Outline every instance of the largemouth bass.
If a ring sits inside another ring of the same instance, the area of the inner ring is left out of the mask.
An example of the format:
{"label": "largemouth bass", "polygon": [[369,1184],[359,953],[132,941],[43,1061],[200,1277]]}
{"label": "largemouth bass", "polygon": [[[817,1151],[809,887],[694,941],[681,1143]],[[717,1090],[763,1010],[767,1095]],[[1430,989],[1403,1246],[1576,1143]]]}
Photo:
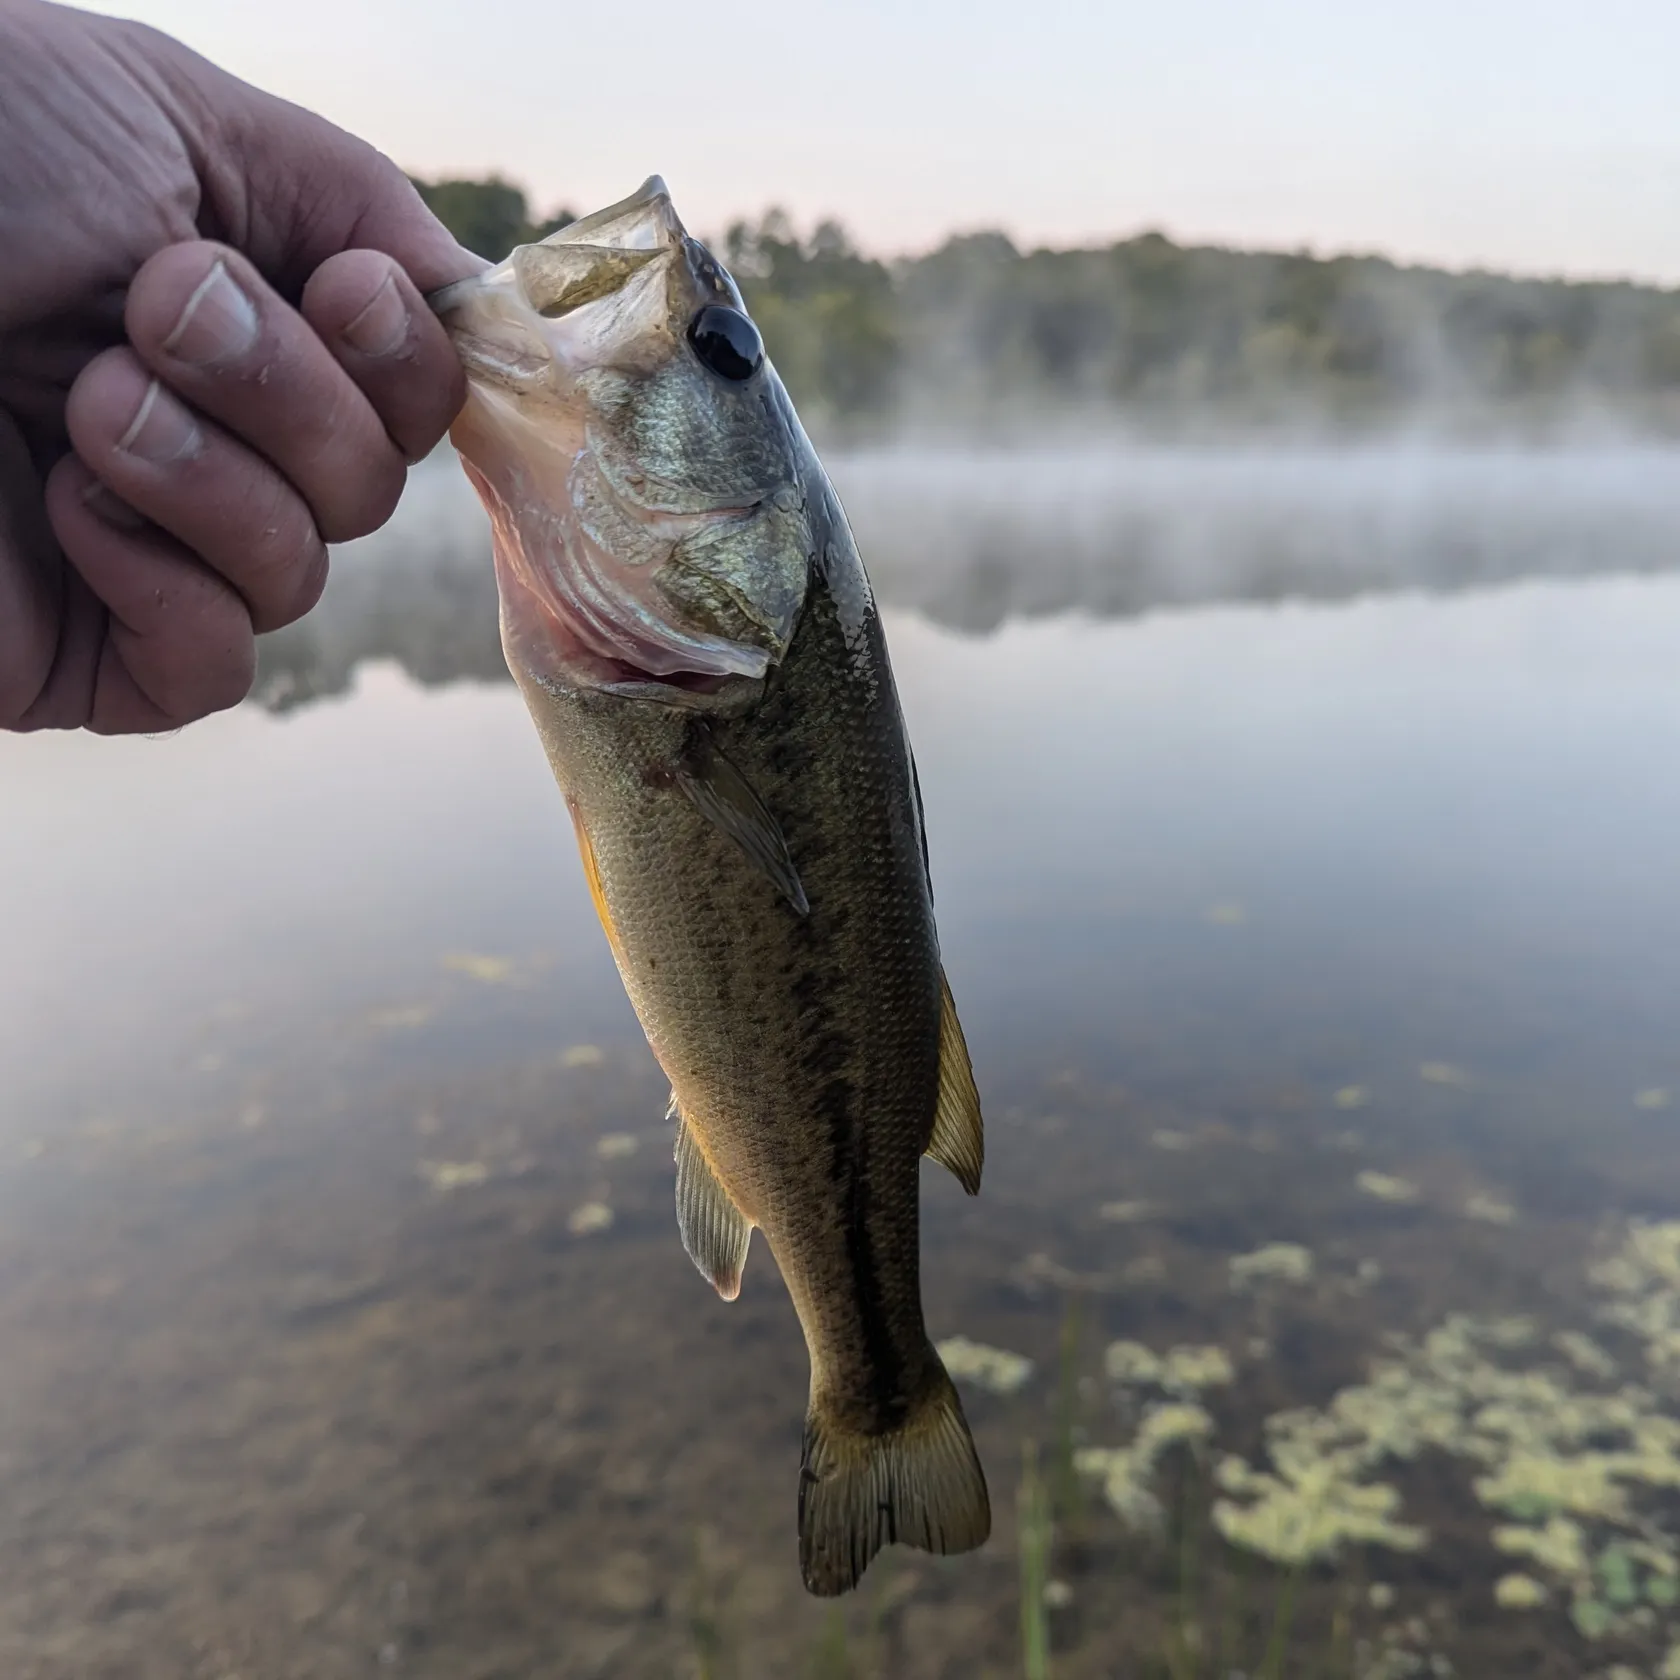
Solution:
{"label": "largemouth bass", "polygon": [[919,1157],[931,1154],[976,1194],[983,1162],[980,1105],[937,945],[917,779],[874,601],[843,513],[728,273],[680,223],[657,177],[634,195],[432,298],[467,367],[470,395],[450,435],[492,521],[503,645],[570,810],[590,891],[632,1004],[672,1087],[678,1227],[689,1256],[725,1300],[737,1296],[753,1227],[762,1230],[797,1308],[812,1366],[797,1510],[802,1575],[812,1593],[844,1593],[889,1541],[947,1554],[980,1546],[991,1527],[986,1485],[956,1392],[927,1335],[919,1288]]}

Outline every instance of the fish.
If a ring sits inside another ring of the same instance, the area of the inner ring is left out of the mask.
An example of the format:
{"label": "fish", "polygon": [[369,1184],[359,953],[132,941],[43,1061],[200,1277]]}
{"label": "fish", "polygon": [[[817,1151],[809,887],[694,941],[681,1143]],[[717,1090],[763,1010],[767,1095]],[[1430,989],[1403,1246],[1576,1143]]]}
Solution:
{"label": "fish", "polygon": [[819,1597],[849,1592],[886,1543],[957,1554],[984,1544],[991,1524],[987,1484],[958,1394],[928,1335],[920,1292],[919,1159],[928,1154],[978,1194],[985,1150],[979,1097],[936,936],[920,787],[873,594],[844,513],[727,268],[682,226],[662,179],[653,176],[635,193],[431,297],[467,371],[468,395],[450,437],[491,523],[503,647],[569,811],[590,896],[651,1049],[670,1080],[678,1227],[687,1255],[725,1301],[737,1298],[754,1228],[762,1233],[789,1292],[807,1343],[811,1375],[796,1502],[803,1585]]}

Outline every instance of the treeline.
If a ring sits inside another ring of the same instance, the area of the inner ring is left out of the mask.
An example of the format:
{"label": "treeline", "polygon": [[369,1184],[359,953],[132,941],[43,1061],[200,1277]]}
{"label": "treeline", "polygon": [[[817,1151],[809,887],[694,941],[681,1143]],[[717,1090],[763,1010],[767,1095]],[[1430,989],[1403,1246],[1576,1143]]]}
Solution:
{"label": "treeline", "polygon": [[524,190],[494,175],[487,180],[448,179],[435,182],[409,177],[422,199],[462,246],[490,261],[500,261],[515,245],[537,241],[578,218],[565,208],[546,219],[534,219]]}
{"label": "treeline", "polygon": [[[1523,426],[1585,421],[1680,433],[1680,293],[1626,283],[1545,281],[1402,266],[1384,259],[1184,247],[1153,231],[1097,249],[1023,251],[998,232],[955,237],[927,256],[887,264],[861,254],[833,221],[803,235],[775,211],[726,231],[723,251],[802,414],[821,431],[856,433],[935,429],[991,432],[1100,415],[1162,430],[1213,423],[1384,426],[1415,420]],[[425,189],[462,240],[492,256],[562,219],[532,226],[517,188],[488,183],[505,207],[493,224],[474,209],[473,239],[451,218],[475,205],[471,182]]]}

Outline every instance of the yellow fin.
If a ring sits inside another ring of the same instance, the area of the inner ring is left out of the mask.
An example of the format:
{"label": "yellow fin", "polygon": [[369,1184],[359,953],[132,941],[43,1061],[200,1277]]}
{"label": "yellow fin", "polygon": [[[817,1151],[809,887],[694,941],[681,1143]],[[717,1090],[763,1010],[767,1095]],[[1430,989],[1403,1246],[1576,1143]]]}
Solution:
{"label": "yellow fin", "polygon": [[947,980],[941,972],[940,1072],[938,1098],[932,1134],[925,1153],[952,1172],[969,1195],[979,1192],[984,1156],[983,1130],[979,1098],[965,1041]]}
{"label": "yellow fin", "polygon": [[[677,1216],[683,1244],[692,1261],[725,1301],[737,1298],[753,1227],[718,1180],[687,1121],[681,1118],[675,1147]],[[673,1092],[671,1109],[680,1115]]]}

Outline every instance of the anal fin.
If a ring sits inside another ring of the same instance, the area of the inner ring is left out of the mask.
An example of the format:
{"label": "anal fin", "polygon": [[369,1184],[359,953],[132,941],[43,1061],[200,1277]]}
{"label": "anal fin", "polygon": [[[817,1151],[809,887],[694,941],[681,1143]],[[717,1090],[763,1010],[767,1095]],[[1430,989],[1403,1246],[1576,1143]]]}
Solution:
{"label": "anal fin", "polygon": [[941,971],[940,1070],[938,1096],[932,1135],[924,1153],[951,1171],[969,1195],[979,1192],[984,1156],[983,1129],[979,1098],[965,1041],[949,986]]}
{"label": "anal fin", "polygon": [[686,1119],[682,1119],[673,1094],[672,1109],[680,1116],[676,1144],[676,1206],[680,1234],[687,1254],[724,1300],[734,1300],[738,1295],[753,1228],[716,1177]]}

